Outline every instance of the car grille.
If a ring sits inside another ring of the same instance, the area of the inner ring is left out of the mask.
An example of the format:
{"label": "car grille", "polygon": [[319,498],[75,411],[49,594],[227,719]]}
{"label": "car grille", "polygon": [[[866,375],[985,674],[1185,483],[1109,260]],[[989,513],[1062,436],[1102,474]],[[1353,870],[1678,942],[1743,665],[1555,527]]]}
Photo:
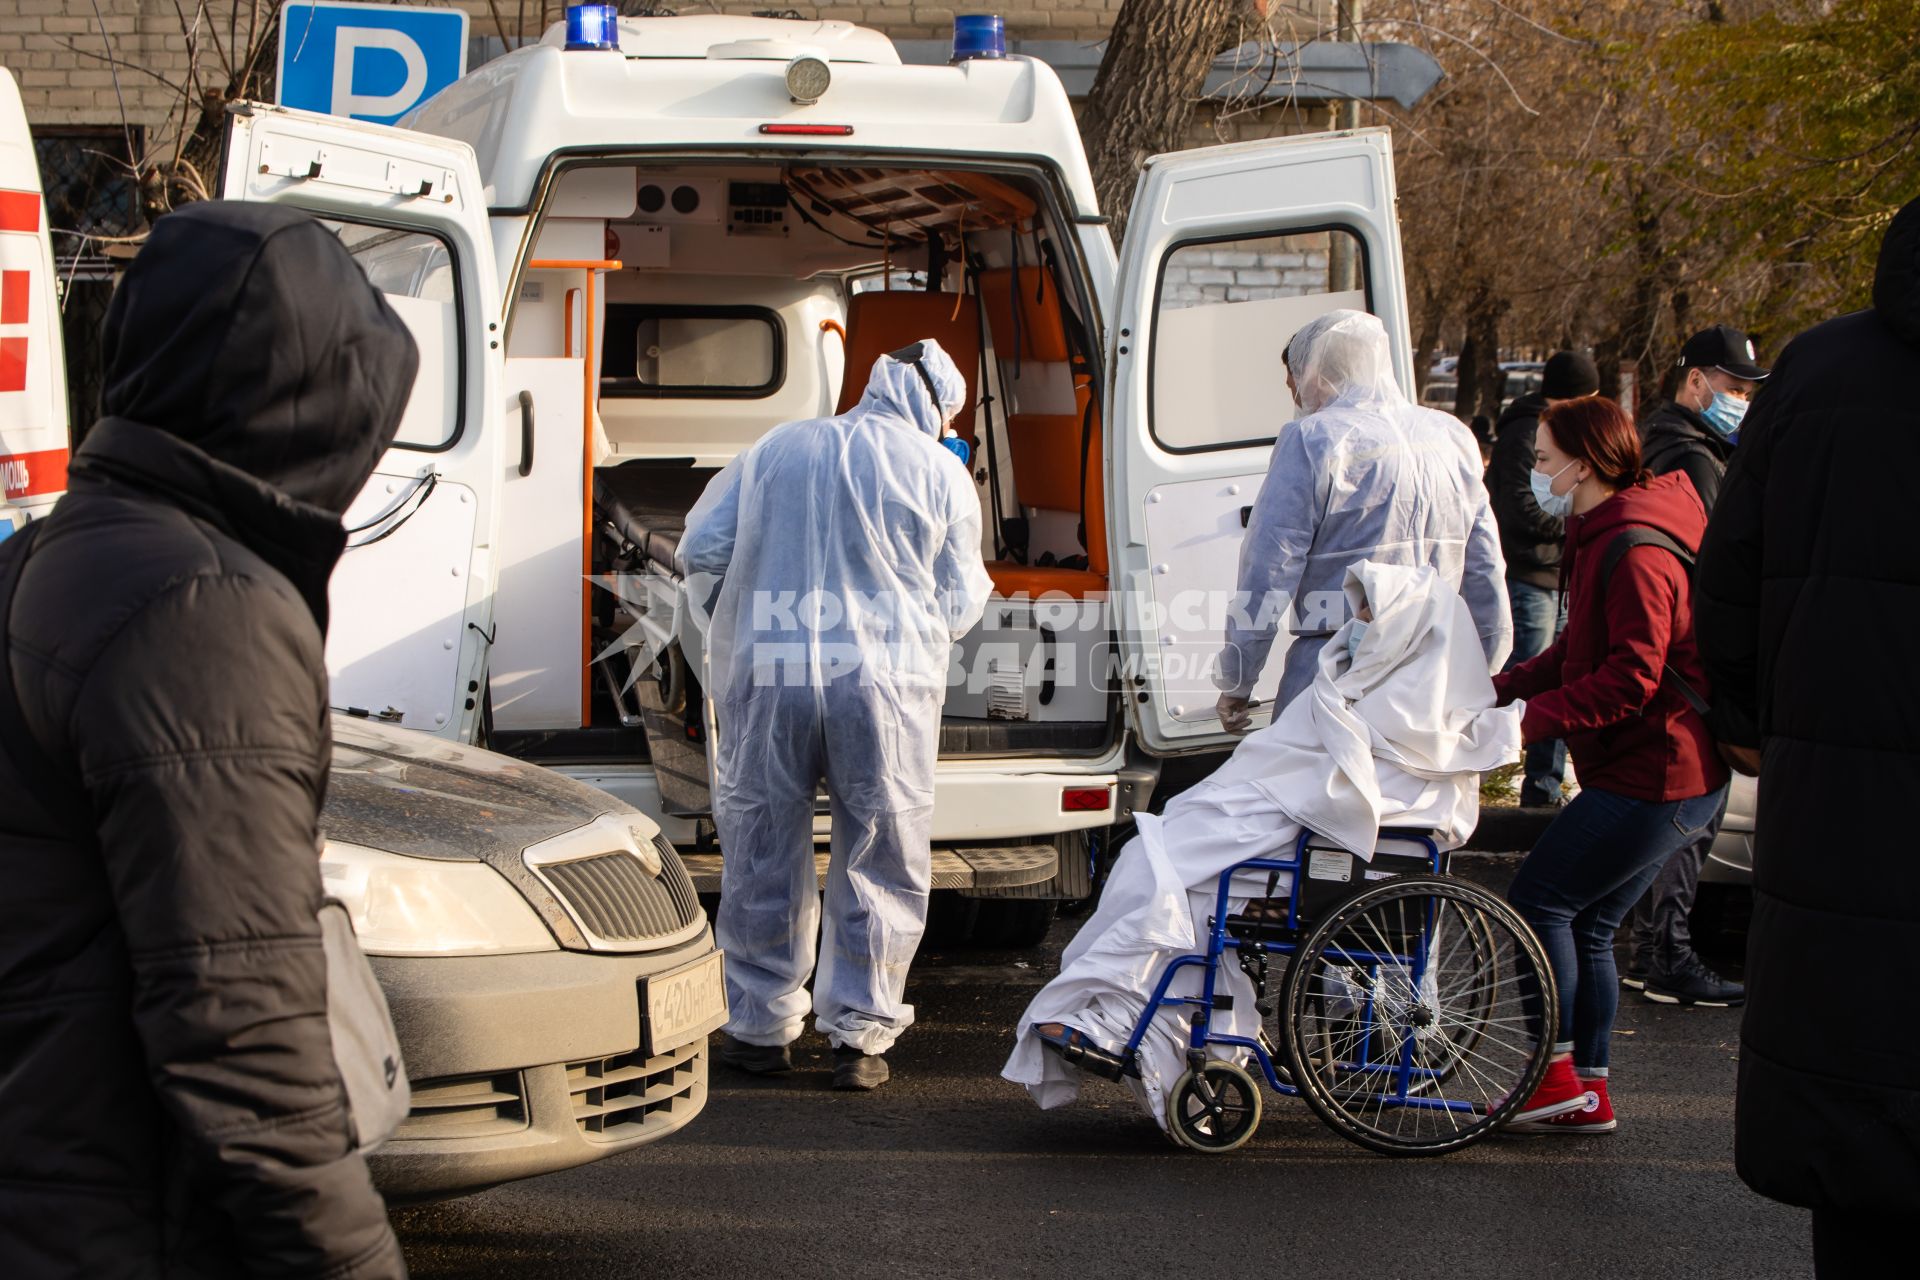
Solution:
{"label": "car grille", "polygon": [[540,871],[589,933],[607,942],[628,943],[672,935],[693,923],[701,915],[697,895],[683,864],[670,844],[660,841],[661,872],[653,876],[639,859],[625,852],[613,852],[541,866]]}
{"label": "car grille", "polygon": [[704,1103],[706,1084],[703,1069],[706,1043],[704,1038],[648,1059],[638,1051],[607,1058],[569,1063],[567,1073],[575,1121],[589,1140],[617,1141],[639,1136],[646,1129],[664,1127]]}
{"label": "car grille", "polygon": [[396,1140],[473,1138],[516,1131],[527,1126],[527,1113],[519,1071],[433,1079],[412,1083],[410,1111],[395,1133]]}

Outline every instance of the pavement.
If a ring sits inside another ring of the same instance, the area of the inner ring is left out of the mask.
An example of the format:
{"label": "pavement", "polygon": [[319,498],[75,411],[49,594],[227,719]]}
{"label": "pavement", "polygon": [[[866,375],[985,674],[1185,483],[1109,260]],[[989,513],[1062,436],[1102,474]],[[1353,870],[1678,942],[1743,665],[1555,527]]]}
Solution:
{"label": "pavement", "polygon": [[[707,1111],[678,1136],[597,1164],[394,1215],[415,1278],[501,1276],[524,1280],[643,1276],[946,1277],[1296,1273],[1332,1277],[1804,1277],[1812,1274],[1807,1215],[1750,1194],[1732,1169],[1732,1120],[1739,1012],[1654,1006],[1624,992],[1612,1066],[1620,1128],[1614,1135],[1500,1137],[1439,1160],[1374,1156],[1327,1131],[1298,1100],[1268,1095],[1260,1130],[1239,1152],[1209,1156],[1174,1149],[1120,1087],[1093,1080],[1076,1105],[1044,1114],[997,1074],[1022,1007],[1049,975],[1080,921],[1060,920],[1044,948],[1027,954],[950,950],[922,954],[909,988],[919,1019],[890,1056],[895,1080],[870,1096],[831,1092],[825,1042],[806,1037],[793,1075],[764,1081],[716,1068]],[[1455,869],[1496,886],[1511,872],[1512,858],[1459,858]],[[1738,971],[1738,936],[1708,954],[1723,970]]]}

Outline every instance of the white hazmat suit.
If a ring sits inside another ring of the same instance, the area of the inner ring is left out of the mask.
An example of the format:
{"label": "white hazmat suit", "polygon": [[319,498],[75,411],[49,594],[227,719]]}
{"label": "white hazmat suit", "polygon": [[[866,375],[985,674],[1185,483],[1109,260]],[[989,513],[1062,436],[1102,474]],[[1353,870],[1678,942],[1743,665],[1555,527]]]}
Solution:
{"label": "white hazmat suit", "polygon": [[1499,670],[1510,650],[1512,630],[1497,529],[1483,482],[1480,455],[1469,431],[1453,416],[1410,403],[1394,379],[1387,332],[1375,315],[1336,309],[1302,326],[1286,348],[1302,415],[1279,432],[1266,478],[1252,508],[1240,554],[1237,587],[1245,612],[1229,620],[1215,684],[1231,699],[1250,696],[1283,622],[1294,635],[1275,702],[1276,714],[1312,682],[1320,649],[1348,617],[1341,584],[1348,567],[1364,558],[1382,564],[1429,565],[1466,599],[1490,670]]}
{"label": "white hazmat suit", "polygon": [[[944,351],[928,340],[917,364],[887,356],[876,362],[863,399],[845,415],[778,426],[716,476],[690,514],[677,554],[692,603],[712,603],[706,630],[707,682],[718,712],[713,762],[713,813],[724,857],[717,936],[727,954],[728,1032],[749,1045],[787,1045],[803,1030],[817,929],[823,944],[812,1007],[832,1045],[882,1054],[913,1019],[902,999],[907,971],[924,929],[931,874],[929,845],[939,725],[951,647],[982,615],[992,585],[982,563],[980,506],[968,469],[937,442],[944,425],[965,401],[965,380]],[[824,778],[831,807],[831,855],[823,926],[812,850],[816,786]]]}
{"label": "white hazmat suit", "polygon": [[[1350,660],[1346,642],[1351,620],[1320,653],[1314,682],[1268,726],[1245,739],[1219,771],[1169,802],[1162,816],[1139,815],[1137,837],[1121,852],[1096,910],[1064,952],[1061,973],[1034,998],[1017,1027],[1018,1043],[1002,1074],[1027,1088],[1042,1108],[1062,1106],[1077,1096],[1081,1072],[1041,1047],[1033,1025],[1064,1022],[1115,1054],[1124,1047],[1165,967],[1176,957],[1204,951],[1221,872],[1248,858],[1290,857],[1303,827],[1370,861],[1382,826],[1428,830],[1442,848],[1457,848],[1477,823],[1479,773],[1512,759],[1519,747],[1521,706],[1498,707],[1474,620],[1458,595],[1433,569],[1362,562],[1347,569],[1343,588],[1352,609],[1365,604],[1372,615]],[[1167,1007],[1158,1013],[1140,1049],[1141,1078],[1133,1083],[1143,1104],[1164,1128],[1165,1096],[1186,1069],[1188,1010]],[[1215,1033],[1256,1038],[1261,1028],[1251,983],[1229,954],[1220,967],[1217,990],[1236,997],[1212,1022]],[[1178,975],[1169,994],[1198,995],[1203,971],[1194,966]],[[1247,897],[1266,892],[1267,873],[1247,874]],[[1279,893],[1290,890],[1288,873],[1280,873]],[[1245,1056],[1217,1045],[1215,1056]]]}

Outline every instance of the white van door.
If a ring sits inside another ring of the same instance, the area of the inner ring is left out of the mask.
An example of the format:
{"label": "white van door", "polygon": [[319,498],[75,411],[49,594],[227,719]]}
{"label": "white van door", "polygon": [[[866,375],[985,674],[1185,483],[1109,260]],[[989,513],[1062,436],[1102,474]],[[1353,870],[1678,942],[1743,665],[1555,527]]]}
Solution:
{"label": "white van door", "polygon": [[487,210],[473,153],[465,142],[256,103],[234,108],[223,192],[226,198],[287,203],[312,214],[333,230],[408,325],[420,349],[420,367],[398,436],[346,517],[349,546],[332,580],[328,660],[335,706],[448,737],[472,739],[480,724],[491,635],[505,406],[501,403],[500,298]]}
{"label": "white van door", "polygon": [[[1385,322],[1402,386],[1414,385],[1388,130],[1371,129],[1207,148],[1152,157],[1142,171],[1122,251],[1109,358],[1114,379],[1109,428],[1112,558],[1129,712],[1141,745],[1156,755],[1217,748],[1235,740],[1217,724],[1213,678],[1234,588],[1245,521],[1266,474],[1275,435],[1294,413],[1281,362],[1283,346],[1304,322],[1338,307],[1370,310]],[[1269,717],[1286,647],[1285,622],[1257,689],[1259,724]]]}
{"label": "white van door", "polygon": [[0,68],[0,482],[4,482],[4,501],[0,501],[0,538],[50,509],[66,489],[69,443],[68,410],[57,281],[37,159],[17,85],[11,73]]}

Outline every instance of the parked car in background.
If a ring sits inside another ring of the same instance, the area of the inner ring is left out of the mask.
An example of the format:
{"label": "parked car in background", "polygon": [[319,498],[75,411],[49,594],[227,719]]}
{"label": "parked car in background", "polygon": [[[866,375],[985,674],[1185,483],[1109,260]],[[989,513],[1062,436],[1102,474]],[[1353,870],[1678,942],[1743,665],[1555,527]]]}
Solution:
{"label": "parked car in background", "polygon": [[650,819],[604,793],[545,769],[415,731],[337,715],[321,868],[325,890],[346,905],[392,1011],[412,1088],[411,1112],[392,1139],[369,1160],[377,1183],[392,1202],[441,1198],[604,1158],[664,1137],[691,1122],[707,1101],[708,1035],[727,1015],[721,960],[684,864]]}

